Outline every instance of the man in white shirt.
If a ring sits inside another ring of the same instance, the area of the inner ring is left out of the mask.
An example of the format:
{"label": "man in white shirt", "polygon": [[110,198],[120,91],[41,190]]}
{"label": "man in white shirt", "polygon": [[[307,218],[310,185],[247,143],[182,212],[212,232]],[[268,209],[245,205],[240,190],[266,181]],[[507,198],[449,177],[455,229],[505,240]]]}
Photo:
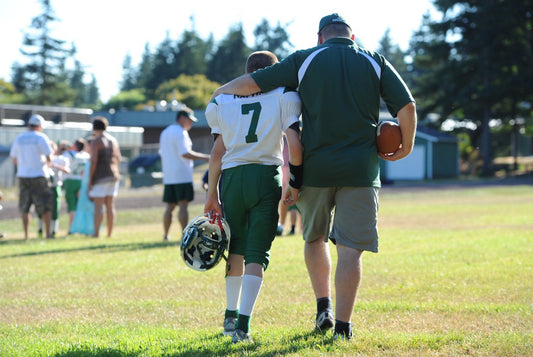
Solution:
{"label": "man in white shirt", "polygon": [[35,205],[36,212],[42,217],[45,227],[47,238],[52,238],[50,223],[53,204],[52,195],[49,184],[49,175],[47,166],[51,161],[52,150],[49,143],[50,139],[41,131],[45,122],[43,117],[37,114],[30,117],[28,124],[28,131],[16,137],[11,147],[10,156],[17,169],[17,176],[19,179],[19,209],[22,215],[22,219],[25,239],[28,239],[28,229],[30,216],[29,212],[32,204]]}
{"label": "man in white shirt", "polygon": [[160,136],[160,148],[159,152],[161,159],[164,189],[163,200],[167,205],[163,218],[164,234],[164,240],[170,240],[169,231],[172,221],[173,211],[178,205],[178,219],[181,225],[182,231],[189,222],[188,211],[188,203],[194,199],[193,178],[193,172],[194,160],[209,160],[209,155],[193,151],[192,148],[192,142],[189,136],[188,132],[197,120],[191,109],[177,111],[176,122],[163,130]]}

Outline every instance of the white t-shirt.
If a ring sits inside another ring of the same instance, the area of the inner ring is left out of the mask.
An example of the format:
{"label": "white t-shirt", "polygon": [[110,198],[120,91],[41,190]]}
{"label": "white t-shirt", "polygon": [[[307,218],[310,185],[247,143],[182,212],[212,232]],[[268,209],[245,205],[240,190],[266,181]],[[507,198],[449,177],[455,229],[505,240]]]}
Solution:
{"label": "white t-shirt", "polygon": [[161,157],[161,161],[163,176],[163,184],[170,184],[193,183],[193,160],[182,157],[184,154],[189,153],[192,149],[192,142],[187,131],[180,125],[176,123],[169,126],[163,130],[160,136],[160,146],[159,153]]}
{"label": "white t-shirt", "polygon": [[85,167],[85,163],[90,159],[90,154],[85,151],[78,152],[74,151],[68,151],[63,154],[68,160],[69,158],[70,174],[64,174],[64,179],[82,180],[82,175]]}
{"label": "white t-shirt", "polygon": [[[53,187],[58,186],[62,186],[63,184],[64,177],[65,173],[59,169],[57,168],[52,168],[51,171],[51,179],[52,185]],[[63,167],[66,169],[69,169],[69,162],[68,158],[62,155],[52,155],[51,158],[51,163],[58,166]]]}
{"label": "white t-shirt", "polygon": [[45,177],[49,177],[49,171],[46,162],[46,156],[53,154],[49,143],[50,141],[47,135],[41,132],[30,130],[16,137],[11,147],[10,153],[10,157],[17,159],[17,177],[28,178]]}
{"label": "white t-shirt", "polygon": [[221,134],[227,151],[222,158],[222,170],[246,164],[283,165],[282,142],[282,134],[293,124],[299,121],[301,110],[301,101],[299,95],[293,91],[285,91],[285,88],[278,88],[269,92],[245,97],[223,94],[216,97],[206,108],[206,117],[213,134]]}

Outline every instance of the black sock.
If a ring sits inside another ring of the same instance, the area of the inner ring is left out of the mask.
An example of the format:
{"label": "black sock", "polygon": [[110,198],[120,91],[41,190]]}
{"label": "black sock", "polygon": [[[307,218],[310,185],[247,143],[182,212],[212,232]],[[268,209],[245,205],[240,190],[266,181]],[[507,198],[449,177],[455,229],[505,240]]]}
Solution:
{"label": "black sock", "polygon": [[332,303],[330,297],[325,297],[317,299],[317,312],[321,313],[320,312],[327,309],[331,309],[332,311]]}
{"label": "black sock", "polygon": [[344,322],[339,320],[335,320],[335,333],[340,334],[342,334],[349,337],[352,333],[351,327],[351,323],[349,322]]}

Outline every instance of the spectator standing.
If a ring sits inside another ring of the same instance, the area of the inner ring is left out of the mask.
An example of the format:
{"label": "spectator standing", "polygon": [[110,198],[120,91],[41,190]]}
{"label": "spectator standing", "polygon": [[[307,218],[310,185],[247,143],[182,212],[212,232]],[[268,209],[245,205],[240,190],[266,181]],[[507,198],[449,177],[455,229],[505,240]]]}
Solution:
{"label": "spectator standing", "polygon": [[30,216],[30,209],[33,204],[37,213],[41,216],[45,226],[46,234],[46,238],[52,238],[51,227],[51,213],[53,204],[52,193],[50,189],[49,178],[48,165],[51,161],[52,148],[50,146],[48,136],[42,132],[45,121],[41,115],[36,114],[31,116],[28,122],[28,126],[29,130],[16,137],[11,147],[10,156],[17,169],[17,176],[19,180],[19,209],[21,213],[25,240],[29,237],[28,233]]}
{"label": "spectator standing", "polygon": [[93,237],[99,237],[100,227],[103,221],[103,210],[105,205],[107,230],[107,237],[111,237],[114,225],[116,212],[115,203],[115,199],[118,194],[120,178],[119,167],[121,157],[119,144],[115,138],[107,132],[108,122],[106,118],[98,116],[93,119],[93,134],[95,138],[91,143],[90,148],[90,160],[91,162],[89,176],[89,195],[94,201],[94,232]]}
{"label": "spectator standing", "polygon": [[189,221],[188,210],[188,205],[194,198],[193,175],[194,160],[200,160],[209,161],[209,155],[197,152],[192,150],[192,142],[188,133],[197,119],[193,114],[192,110],[188,109],[184,109],[177,112],[175,123],[165,128],[160,135],[160,152],[163,176],[164,191],[162,200],[166,203],[166,208],[163,216],[164,240],[170,240],[169,232],[172,222],[174,209],[178,206],[178,212],[177,217],[183,231]]}
{"label": "spectator standing", "polygon": [[85,165],[89,160],[90,156],[86,149],[87,142],[82,138],[77,138],[69,150],[63,155],[69,159],[70,172],[64,175],[64,180],[63,185],[65,193],[65,200],[67,204],[67,209],[69,216],[68,232],[71,233],[71,228],[74,218],[79,197]]}
{"label": "spectator standing", "polygon": [[[280,86],[298,88],[302,101],[302,143],[304,147],[304,184],[297,205],[302,214],[305,245],[305,261],[317,302],[316,328],[324,332],[334,326],[334,339],[348,339],[352,337],[351,319],[362,275],[362,252],[367,251],[378,252],[377,214],[380,183],[378,158],[393,161],[406,157],[413,150],[416,127],[416,107],[411,93],[391,64],[380,54],[363,49],[355,44],[352,30],[344,18],[335,13],[323,17],[319,22],[317,47],[295,52],[277,64],[235,79],[216,90],[213,97],[222,93],[248,95],[260,90],[264,92]],[[393,155],[378,154],[375,141],[381,98],[385,102],[392,116],[397,117],[402,133],[402,145]],[[337,265],[335,274],[336,312],[334,321],[330,284],[331,266],[328,238],[337,245]]]}

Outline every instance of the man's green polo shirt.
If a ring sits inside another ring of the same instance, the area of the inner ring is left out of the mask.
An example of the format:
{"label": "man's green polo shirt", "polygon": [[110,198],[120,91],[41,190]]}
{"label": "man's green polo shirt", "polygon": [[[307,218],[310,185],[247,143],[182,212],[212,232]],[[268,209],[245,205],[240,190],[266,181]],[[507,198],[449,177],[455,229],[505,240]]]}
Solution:
{"label": "man's green polo shirt", "polygon": [[405,84],[397,73],[384,57],[376,53],[359,48],[353,41],[347,38],[333,38],[316,47],[295,52],[279,63],[252,73],[252,77],[264,93],[280,86],[298,88],[302,101],[302,142],[304,149],[304,185],[320,187],[340,187],[345,186],[368,187],[380,187],[378,155],[375,140],[375,134],[379,116],[380,97],[384,100],[393,118],[401,108],[414,100]]}

